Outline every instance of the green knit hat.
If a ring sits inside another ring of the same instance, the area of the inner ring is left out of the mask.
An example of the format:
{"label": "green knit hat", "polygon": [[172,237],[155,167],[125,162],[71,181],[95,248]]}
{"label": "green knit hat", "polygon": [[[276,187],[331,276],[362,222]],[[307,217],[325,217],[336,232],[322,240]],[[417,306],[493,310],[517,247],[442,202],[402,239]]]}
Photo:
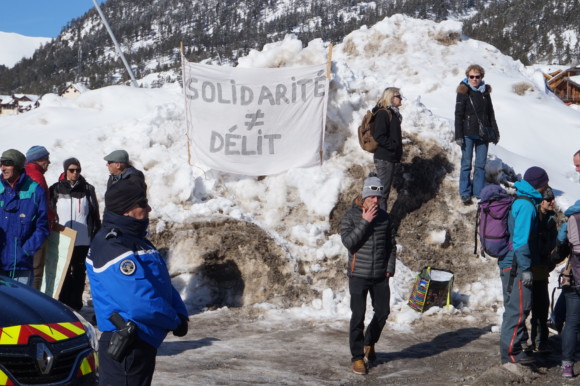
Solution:
{"label": "green knit hat", "polygon": [[10,149],[3,152],[0,158],[0,161],[13,161],[14,165],[17,169],[22,170],[24,167],[26,159],[25,155],[19,151],[15,149]]}

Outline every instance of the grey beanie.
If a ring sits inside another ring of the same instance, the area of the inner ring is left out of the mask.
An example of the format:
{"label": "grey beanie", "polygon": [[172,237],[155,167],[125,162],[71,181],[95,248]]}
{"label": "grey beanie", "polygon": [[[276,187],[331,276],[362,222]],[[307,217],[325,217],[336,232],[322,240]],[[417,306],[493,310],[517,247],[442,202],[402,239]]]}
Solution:
{"label": "grey beanie", "polygon": [[375,196],[382,197],[384,192],[384,187],[382,183],[375,173],[369,173],[369,177],[365,179],[362,192],[362,200],[370,196]]}

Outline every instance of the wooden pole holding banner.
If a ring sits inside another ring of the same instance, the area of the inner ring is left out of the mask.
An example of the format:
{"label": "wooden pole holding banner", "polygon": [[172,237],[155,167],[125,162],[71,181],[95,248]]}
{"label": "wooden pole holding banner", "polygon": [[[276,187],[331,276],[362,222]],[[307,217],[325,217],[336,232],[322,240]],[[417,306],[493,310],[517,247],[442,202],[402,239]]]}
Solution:
{"label": "wooden pole holding banner", "polygon": [[[330,81],[331,69],[333,44],[331,42],[329,45],[329,50],[327,58],[327,67],[326,76],[328,80],[329,81]],[[321,131],[321,142],[319,154],[320,159],[320,163],[322,166],[323,160],[323,155],[324,135],[325,127],[323,127]],[[323,122],[325,122],[325,119],[323,119]]]}
{"label": "wooden pole holding banner", "polygon": [[185,61],[186,59],[184,53],[184,45],[182,40],[180,43],[180,48],[182,64],[183,91],[184,95],[185,106],[186,130],[185,135],[186,135],[188,162],[189,165],[192,166],[191,157],[191,150],[189,134],[188,113],[187,108],[188,110],[188,104],[186,99],[185,88]]}

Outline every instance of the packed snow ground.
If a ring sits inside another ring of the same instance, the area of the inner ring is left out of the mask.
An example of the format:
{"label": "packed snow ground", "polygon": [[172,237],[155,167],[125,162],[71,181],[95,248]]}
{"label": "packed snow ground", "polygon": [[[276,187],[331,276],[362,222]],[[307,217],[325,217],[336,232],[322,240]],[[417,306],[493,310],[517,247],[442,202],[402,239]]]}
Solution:
{"label": "packed snow ground", "polygon": [[[81,160],[84,177],[96,187],[98,197],[103,198],[107,176],[104,155],[118,148],[127,149],[134,165],[145,172],[156,233],[172,225],[187,225],[194,219],[218,214],[254,223],[265,230],[288,251],[288,259],[307,261],[314,267],[327,256],[347,255],[338,235],[329,233],[329,216],[342,190],[350,183],[345,172],[351,166],[372,161],[372,155],[361,150],[356,139],[356,129],[364,113],[373,106],[385,87],[400,87],[404,98],[402,110],[404,131],[438,143],[452,162],[459,165],[460,149],[453,141],[455,90],[469,64],[478,63],[486,69],[485,82],[493,86],[492,96],[501,136],[499,145],[490,145],[489,180],[500,178],[503,171],[512,168],[518,175],[534,164],[547,169],[559,208],[565,209],[580,197],[580,185],[572,164],[572,155],[579,147],[580,111],[565,105],[546,90],[541,71],[543,66],[526,67],[501,53],[491,45],[462,36],[460,22],[449,21],[438,23],[395,15],[371,27],[354,31],[332,50],[332,70],[324,162],[320,167],[297,169],[261,179],[226,174],[189,163],[183,95],[179,84],[168,84],[160,89],[113,86],[87,92],[72,101],[53,94],[43,95],[40,108],[25,114],[0,118],[2,149],[15,148],[24,152],[33,145],[43,145],[50,151],[52,164],[46,175],[49,185],[57,181],[64,159],[73,156]],[[289,35],[282,41],[270,44],[240,60],[240,67],[290,67],[326,62],[328,44],[316,39],[304,47],[296,37]],[[285,309],[269,304],[261,304],[273,321],[284,319],[290,315],[314,321],[347,320],[350,314],[346,280],[343,288],[325,288],[321,296],[297,308]],[[488,281],[482,277],[457,291],[456,296],[469,298],[469,303],[447,310],[435,308],[424,314],[459,313],[466,318],[476,318],[479,310],[486,310],[502,301],[499,280],[492,272]],[[392,310],[387,329],[409,331],[411,322],[422,316],[406,306],[410,286],[416,274],[399,262],[392,284]],[[179,267],[187,263],[187,257],[173,254],[169,262],[170,270],[179,278]],[[296,217],[287,214],[295,207],[301,207],[306,216]],[[514,93],[514,87],[521,84],[530,86],[522,96]],[[188,302],[191,286],[182,286],[182,297]],[[458,179],[456,171],[448,178]]]}

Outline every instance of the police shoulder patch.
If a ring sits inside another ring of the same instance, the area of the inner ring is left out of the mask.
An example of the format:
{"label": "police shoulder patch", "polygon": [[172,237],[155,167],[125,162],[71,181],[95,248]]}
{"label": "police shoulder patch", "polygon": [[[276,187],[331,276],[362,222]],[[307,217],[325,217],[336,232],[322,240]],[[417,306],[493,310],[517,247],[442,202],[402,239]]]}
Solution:
{"label": "police shoulder patch", "polygon": [[120,262],[120,270],[122,274],[129,276],[134,274],[136,270],[136,265],[134,261],[130,259],[126,259]]}

